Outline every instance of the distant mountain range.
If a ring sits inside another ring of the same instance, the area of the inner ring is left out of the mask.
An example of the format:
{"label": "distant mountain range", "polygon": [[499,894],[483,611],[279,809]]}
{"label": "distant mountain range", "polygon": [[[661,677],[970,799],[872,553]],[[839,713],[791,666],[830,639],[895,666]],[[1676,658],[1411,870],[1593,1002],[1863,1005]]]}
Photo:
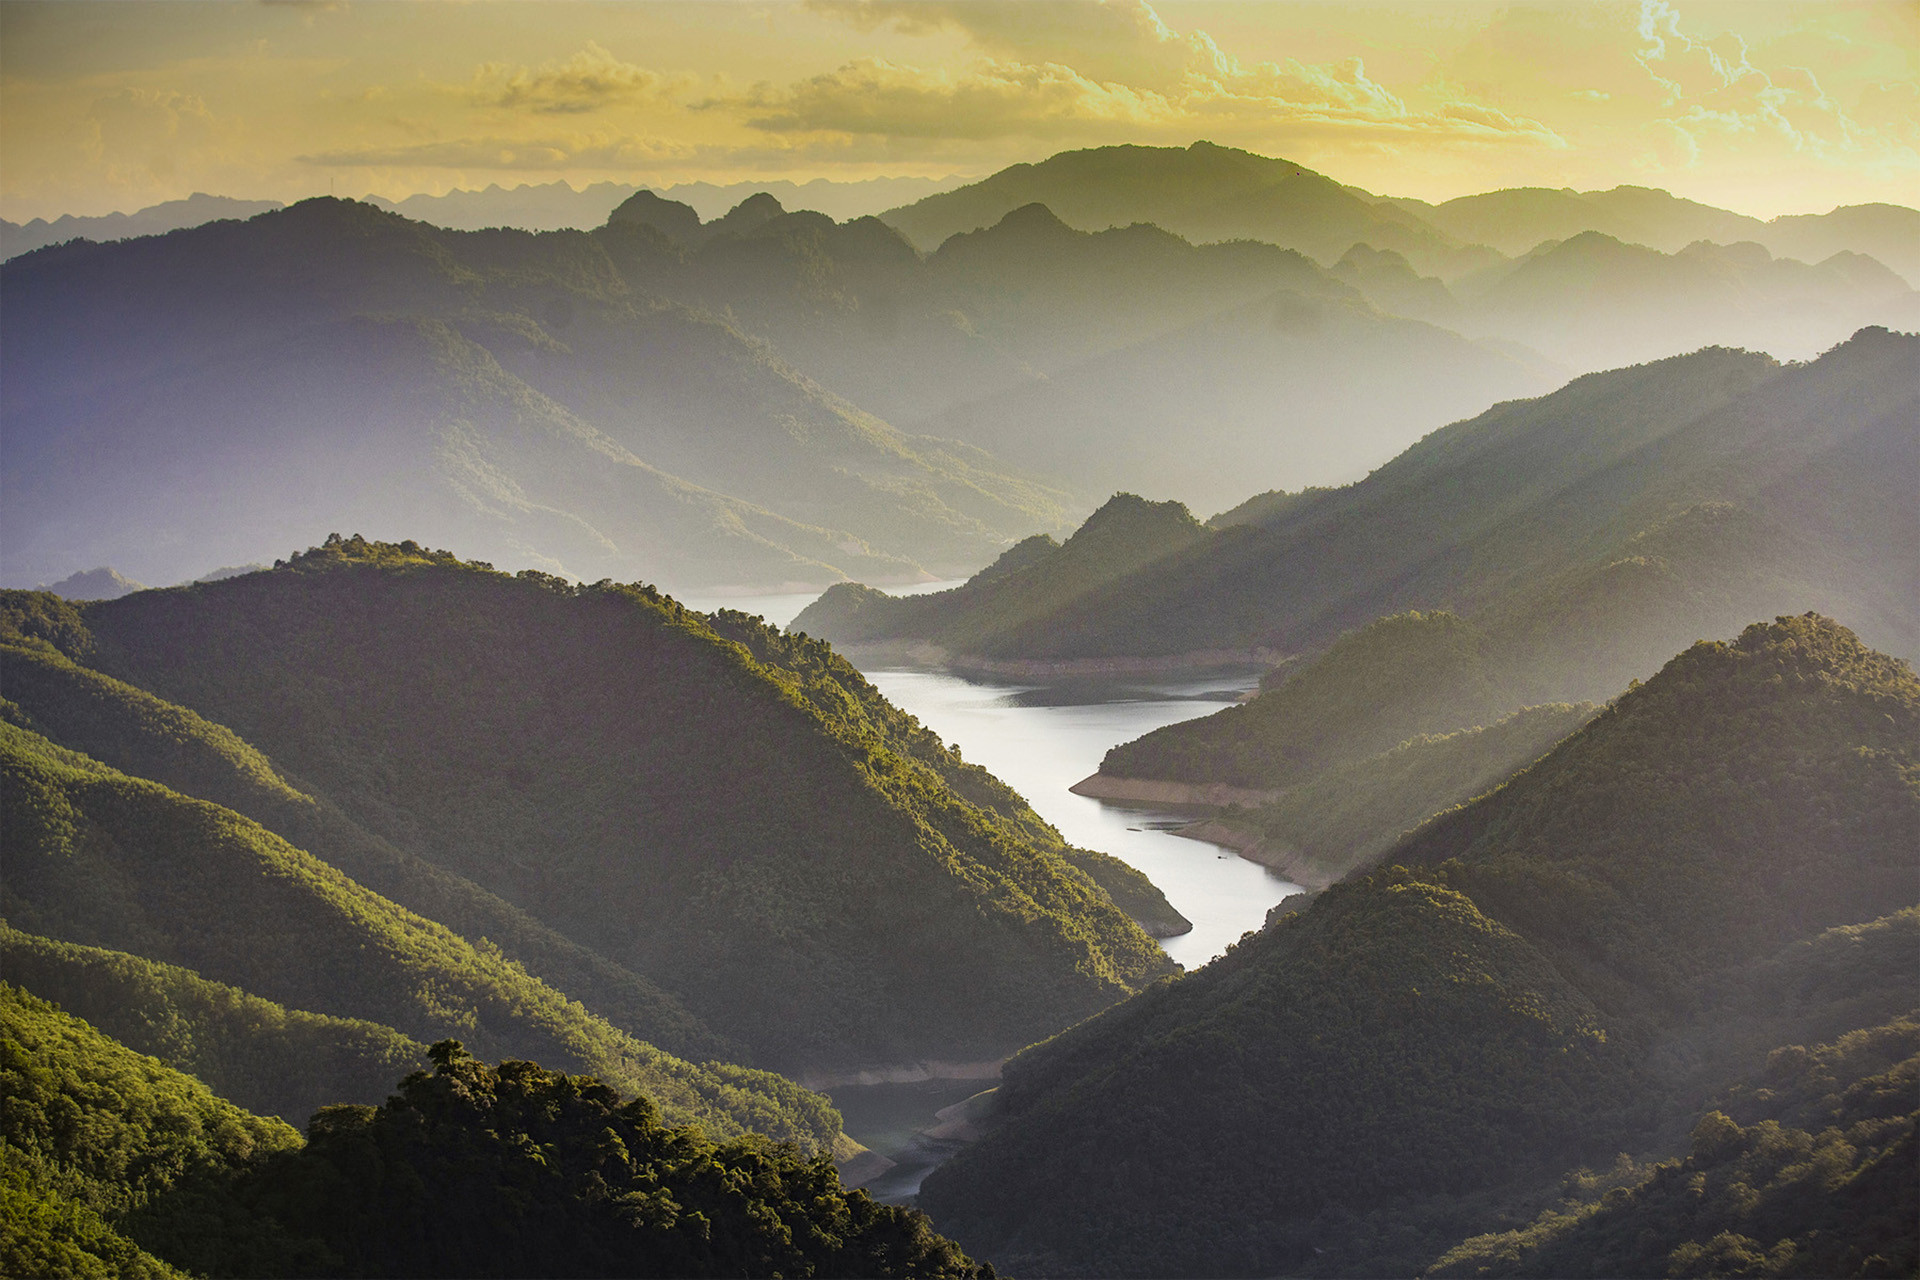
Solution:
{"label": "distant mountain range", "polygon": [[713,220],[755,194],[769,194],[787,208],[819,212],[839,221],[856,219],[957,186],[961,180],[885,177],[843,182],[820,178],[803,183],[782,180],[729,183],[692,182],[650,187],[611,182],[594,183],[576,192],[568,183],[526,184],[508,190],[495,185],[479,190],[455,190],[439,196],[420,194],[395,201],[369,196],[366,202],[436,226],[467,231],[504,226],[530,230],[591,229],[605,223],[611,211],[640,190],[650,190],[694,208],[702,219]]}
{"label": "distant mountain range", "polygon": [[[1722,344],[1809,359],[1866,325],[1920,328],[1920,294],[1860,248],[1897,243],[1899,211],[1843,211],[1795,226],[1850,246],[1809,265],[1749,243],[1653,249],[1590,228],[1511,257],[1463,242],[1403,205],[1356,192],[1287,162],[1199,144],[1068,153],[873,217],[837,222],[757,190],[717,217],[649,190],[626,195],[592,231],[450,231],[336,200],[110,245],[67,245],[14,259],[3,268],[5,576],[24,586],[108,562],[140,581],[177,581],[342,529],[456,545],[501,564],[699,589],[762,590],[961,575],[1031,533],[1060,533],[1116,489],[1175,498],[1204,513],[1233,507],[1254,493],[1358,478],[1437,427],[1561,384],[1570,375]],[[1609,193],[1535,221],[1559,232],[1581,208],[1623,234],[1663,218],[1681,233],[1721,227],[1701,205]],[[571,188],[521,188],[528,199],[574,200]]]}
{"label": "distant mountain range", "polygon": [[280,201],[251,201],[196,193],[187,198],[154,205],[130,214],[118,213],[89,217],[61,216],[50,221],[38,217],[22,224],[0,219],[0,260],[9,259],[36,249],[74,239],[109,241],[157,235],[222,219],[244,219],[285,207]]}

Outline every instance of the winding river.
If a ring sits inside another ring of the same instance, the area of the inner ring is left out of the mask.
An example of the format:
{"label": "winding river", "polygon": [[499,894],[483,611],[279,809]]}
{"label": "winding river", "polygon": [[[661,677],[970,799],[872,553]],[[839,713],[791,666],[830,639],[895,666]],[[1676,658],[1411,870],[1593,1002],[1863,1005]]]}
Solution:
{"label": "winding river", "polygon": [[[1172,958],[1193,970],[1263,923],[1268,909],[1301,887],[1221,846],[1169,834],[1192,818],[1165,811],[1124,807],[1072,794],[1067,788],[1096,770],[1107,749],[1155,729],[1222,709],[1253,686],[1253,677],[1063,685],[979,683],[934,671],[863,667],[863,673],[885,696],[1016,790],[1073,844],[1115,855],[1144,873],[1193,924],[1192,932],[1160,943]],[[921,1179],[953,1150],[953,1144],[927,1140],[920,1132],[934,1123],[934,1112],[978,1092],[983,1081],[930,1080],[919,1083],[830,1088],[849,1134],[897,1164],[866,1185],[881,1200],[904,1201],[917,1193]],[[818,593],[729,597],[683,596],[681,601],[697,609],[733,608],[786,627]],[[892,592],[913,595],[959,584],[937,582]]]}

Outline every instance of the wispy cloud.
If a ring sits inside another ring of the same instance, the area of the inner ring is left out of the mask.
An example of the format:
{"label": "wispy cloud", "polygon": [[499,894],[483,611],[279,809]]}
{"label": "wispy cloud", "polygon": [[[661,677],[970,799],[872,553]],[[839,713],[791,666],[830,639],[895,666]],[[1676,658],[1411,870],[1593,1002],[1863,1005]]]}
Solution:
{"label": "wispy cloud", "polygon": [[512,67],[496,62],[484,64],[478,69],[468,90],[475,101],[489,105],[544,114],[584,114],[616,106],[665,101],[676,88],[684,85],[651,70],[619,59],[596,42],[591,42],[565,60],[543,62],[538,68]]}

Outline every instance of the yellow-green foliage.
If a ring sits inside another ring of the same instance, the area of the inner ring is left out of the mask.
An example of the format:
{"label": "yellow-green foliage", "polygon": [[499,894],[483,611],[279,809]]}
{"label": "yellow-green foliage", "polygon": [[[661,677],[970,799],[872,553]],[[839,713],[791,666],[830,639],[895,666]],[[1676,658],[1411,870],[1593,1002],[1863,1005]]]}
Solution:
{"label": "yellow-green foliage", "polygon": [[580,948],[654,981],[761,1062],[793,1066],[1003,1053],[1097,1009],[1171,968],[1164,955],[1101,889],[1062,860],[1060,838],[1009,792],[895,709],[822,644],[780,634],[737,615],[708,620],[646,587],[574,586],[537,572],[511,577],[433,551],[336,538],[270,573],[150,594],[147,607],[85,612],[101,670],[236,731],[317,800],[380,841],[482,887]]}
{"label": "yellow-green foliage", "polygon": [[10,855],[0,896],[11,919],[31,931],[177,964],[293,1008],[326,1011],[395,1028],[423,1043],[455,1030],[483,1043],[583,1067],[632,1089],[647,1089],[673,1115],[712,1125],[716,1132],[761,1131],[825,1148],[840,1126],[823,1099],[768,1073],[719,1065],[696,1067],[630,1037],[498,954],[395,905],[236,813],[79,758],[12,724],[0,724],[0,775]]}
{"label": "yellow-green foliage", "polygon": [[1226,784],[1257,789],[1293,786],[1338,765],[1375,755],[1419,734],[1446,732],[1492,722],[1518,703],[1484,653],[1478,629],[1450,613],[1411,613],[1380,619],[1349,634],[1302,669],[1282,668],[1255,699],[1202,718],[1166,727],[1110,750],[1100,768],[1109,775]]}
{"label": "yellow-green foliage", "polygon": [[15,985],[66,1010],[137,1052],[148,1054],[206,1083],[219,1094],[250,1111],[301,1124],[319,1107],[342,1102],[377,1102],[396,1075],[425,1062],[425,1045],[381,1024],[291,1010],[226,984],[209,982],[189,970],[114,951],[59,942],[26,934],[0,921],[0,968]]}
{"label": "yellow-green foliage", "polygon": [[1302,857],[1322,875],[1333,879],[1375,861],[1423,820],[1493,788],[1593,717],[1601,709],[1592,703],[1543,705],[1519,710],[1488,726],[1412,738],[1388,752],[1333,769],[1291,789],[1274,803],[1229,816],[1228,821]]}
{"label": "yellow-green foliage", "polygon": [[0,985],[0,1093],[8,1100],[0,1112],[0,1145],[6,1149],[10,1174],[24,1173],[27,1187],[52,1190],[112,1222],[148,1205],[182,1178],[208,1165],[238,1168],[257,1154],[299,1146],[299,1134],[281,1121],[252,1116],[213,1094],[205,1085],[152,1059],[128,1050],[81,1021],[5,982]]}

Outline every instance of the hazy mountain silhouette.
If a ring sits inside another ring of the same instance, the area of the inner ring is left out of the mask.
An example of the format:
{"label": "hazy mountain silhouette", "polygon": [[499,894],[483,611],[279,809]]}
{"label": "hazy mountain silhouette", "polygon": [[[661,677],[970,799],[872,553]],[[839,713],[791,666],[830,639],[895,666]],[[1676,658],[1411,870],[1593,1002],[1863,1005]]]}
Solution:
{"label": "hazy mountain silhouette", "polygon": [[[1312,653],[1373,618],[1407,609],[1451,608],[1501,633],[1519,702],[1597,697],[1698,633],[1759,612],[1811,607],[1849,618],[1877,644],[1899,654],[1920,654],[1919,532],[1909,494],[1919,479],[1920,338],[1869,329],[1807,366],[1782,366],[1764,356],[1717,349],[1581,378],[1549,396],[1505,404],[1433,434],[1357,484],[1253,504],[1230,524],[1153,565],[973,632],[969,653],[992,658],[1170,657],[1220,648]],[[857,625],[837,616],[845,590],[828,594],[804,619],[813,635],[933,639],[966,621],[938,613],[961,594],[864,602]],[[958,613],[991,610],[992,583],[982,581]],[[1199,733],[1202,720],[1163,733]]]}
{"label": "hazy mountain silhouette", "polygon": [[25,582],[109,558],[148,579],[178,580],[213,564],[256,559],[269,544],[313,542],[335,524],[419,533],[510,563],[684,585],[830,582],[848,572],[907,580],[982,563],[1009,537],[1059,525],[1061,495],[1016,477],[971,448],[906,436],[821,387],[726,321],[668,300],[625,277],[594,235],[446,232],[349,202],[318,200],[245,224],[225,223],[124,244],[47,250],[9,264],[4,275],[6,572]]}
{"label": "hazy mountain silhouette", "polygon": [[75,239],[109,241],[154,235],[224,219],[243,219],[284,207],[280,201],[252,201],[196,193],[184,199],[160,203],[134,212],[85,217],[63,215],[50,221],[36,217],[23,225],[0,219],[0,261],[49,245]]}

